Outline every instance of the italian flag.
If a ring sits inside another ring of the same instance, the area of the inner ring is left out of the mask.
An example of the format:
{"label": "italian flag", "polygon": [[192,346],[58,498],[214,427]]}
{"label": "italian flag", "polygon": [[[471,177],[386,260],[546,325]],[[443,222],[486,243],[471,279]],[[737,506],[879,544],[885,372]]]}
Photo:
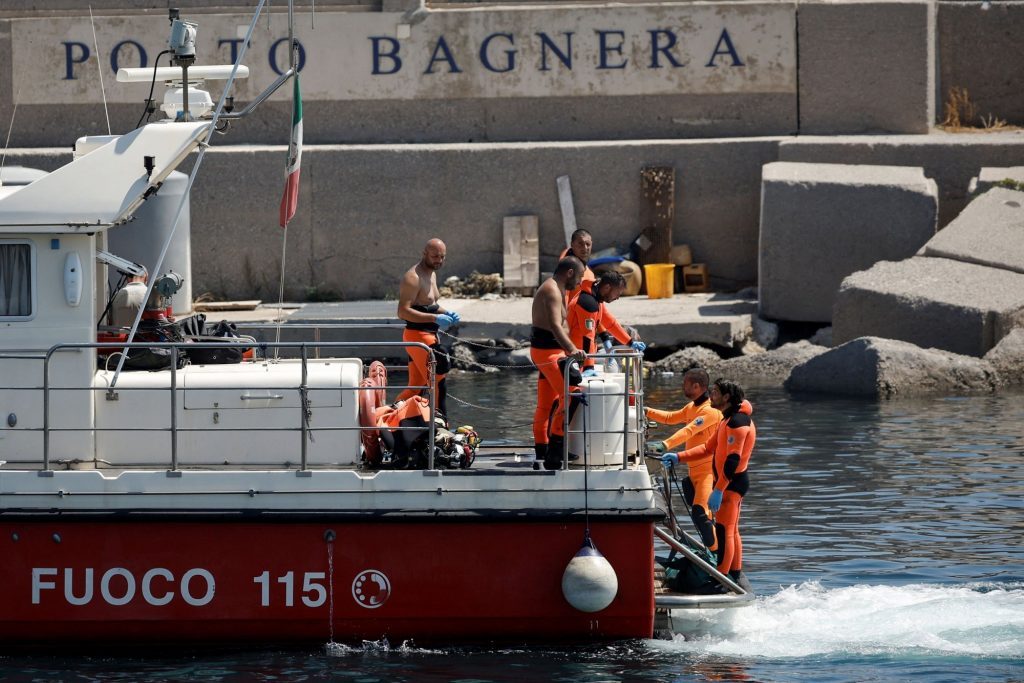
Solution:
{"label": "italian flag", "polygon": [[300,90],[299,75],[295,74],[294,80],[292,129],[288,157],[286,184],[280,205],[280,226],[284,229],[294,216],[296,211],[299,189],[299,177],[301,162],[303,132],[302,117],[302,106]]}

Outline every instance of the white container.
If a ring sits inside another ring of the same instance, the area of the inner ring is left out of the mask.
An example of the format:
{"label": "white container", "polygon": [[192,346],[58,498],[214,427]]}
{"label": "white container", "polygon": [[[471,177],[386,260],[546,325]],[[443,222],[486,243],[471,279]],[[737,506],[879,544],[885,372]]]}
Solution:
{"label": "white container", "polygon": [[[584,425],[586,429],[586,446],[587,464],[594,466],[621,466],[623,458],[623,439],[625,398],[623,394],[624,375],[620,374],[600,374],[596,377],[585,377],[582,388],[588,399],[588,405],[581,405],[577,410],[569,426],[569,452],[584,456]],[[583,465],[582,459],[573,464]]]}

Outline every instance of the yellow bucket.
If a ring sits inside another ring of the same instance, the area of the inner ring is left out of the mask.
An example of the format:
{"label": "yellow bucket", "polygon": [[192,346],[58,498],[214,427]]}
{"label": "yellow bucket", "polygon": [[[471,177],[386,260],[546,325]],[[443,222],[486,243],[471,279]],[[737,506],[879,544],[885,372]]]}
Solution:
{"label": "yellow bucket", "polygon": [[674,276],[675,264],[662,264],[648,264],[644,265],[646,283],[648,296],[651,299],[662,298],[671,298],[674,293]]}

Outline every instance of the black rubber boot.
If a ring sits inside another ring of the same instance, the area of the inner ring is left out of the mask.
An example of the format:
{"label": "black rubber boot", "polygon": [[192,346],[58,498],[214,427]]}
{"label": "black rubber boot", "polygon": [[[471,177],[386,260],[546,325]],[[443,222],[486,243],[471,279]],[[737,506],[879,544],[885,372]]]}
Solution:
{"label": "black rubber boot", "polygon": [[563,437],[557,436],[552,436],[548,445],[544,460],[544,468],[547,470],[557,470],[562,468],[562,453],[564,446],[564,442]]}

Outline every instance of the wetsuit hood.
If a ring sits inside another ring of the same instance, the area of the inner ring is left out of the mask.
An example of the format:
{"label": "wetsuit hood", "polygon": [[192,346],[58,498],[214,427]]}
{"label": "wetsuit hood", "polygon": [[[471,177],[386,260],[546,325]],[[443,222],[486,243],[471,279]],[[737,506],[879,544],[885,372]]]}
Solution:
{"label": "wetsuit hood", "polygon": [[753,411],[752,405],[748,400],[744,399],[737,408],[732,406],[723,411],[723,416],[726,420],[733,415],[737,413],[742,413],[747,415],[751,415]]}

